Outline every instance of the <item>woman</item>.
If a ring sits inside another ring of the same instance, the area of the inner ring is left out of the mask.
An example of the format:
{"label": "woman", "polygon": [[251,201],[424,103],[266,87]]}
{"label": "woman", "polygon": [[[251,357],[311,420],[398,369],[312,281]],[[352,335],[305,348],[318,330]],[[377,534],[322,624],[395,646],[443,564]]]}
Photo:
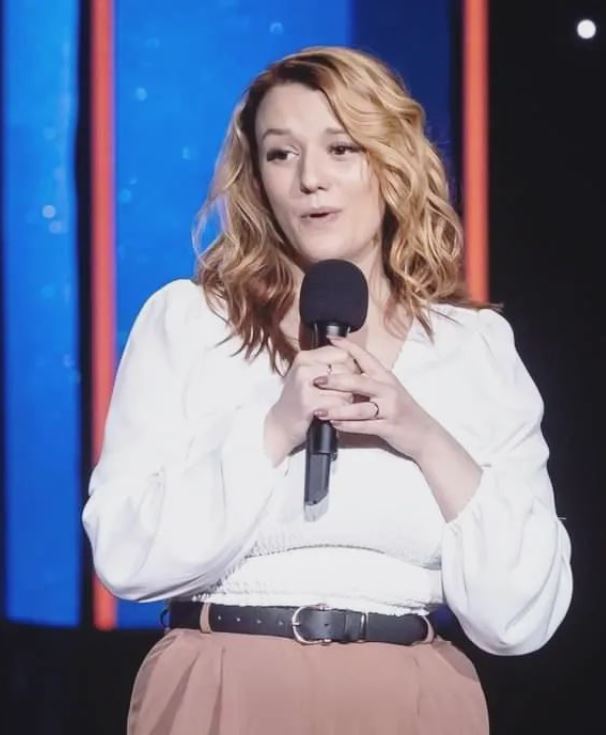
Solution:
{"label": "woman", "polygon": [[[443,165],[423,133],[423,112],[391,70],[369,55],[342,48],[311,48],[277,62],[257,78],[234,113],[207,207],[221,206],[223,233],[201,258],[197,280],[171,282],[150,298],[136,320],[116,378],[102,454],[92,477],[84,518],[99,576],[117,596],[138,601],[170,599],[169,630],[144,661],[135,682],[129,717],[130,735],[214,733],[487,733],[485,700],[472,663],[451,644],[435,636],[428,614],[446,602],[476,645],[497,655],[533,652],[549,639],[566,613],[571,596],[570,543],[555,513],[541,429],[542,400],[517,354],[508,322],[492,310],[466,300],[461,279],[461,228],[448,196]],[[329,257],[352,261],[366,274],[370,292],[368,319],[362,330],[323,348],[308,349],[299,322],[297,293],[308,266]],[[328,510],[314,522],[303,514],[304,436],[313,416],[332,423],[339,432],[339,456],[332,473]]]}

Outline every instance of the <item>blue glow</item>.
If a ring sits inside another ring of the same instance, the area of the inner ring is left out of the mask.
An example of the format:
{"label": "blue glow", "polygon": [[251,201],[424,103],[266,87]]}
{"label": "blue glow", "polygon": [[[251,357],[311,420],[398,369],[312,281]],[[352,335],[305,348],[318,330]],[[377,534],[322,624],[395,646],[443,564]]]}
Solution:
{"label": "blue glow", "polygon": [[377,55],[400,73],[413,97],[423,104],[427,119],[426,131],[431,141],[437,146],[448,162],[452,155],[451,85],[452,81],[453,3],[449,0],[418,0],[411,2],[399,3],[392,0],[352,0],[355,7],[352,44]]}
{"label": "blue glow", "polygon": [[74,625],[79,623],[80,565],[80,435],[77,256],[74,179],[74,142],[77,108],[78,0],[41,3],[30,0],[8,0],[4,2],[3,46],[4,90],[2,126],[3,146],[3,232],[5,343],[5,393],[4,428],[6,440],[6,616],[12,620],[55,625]]}

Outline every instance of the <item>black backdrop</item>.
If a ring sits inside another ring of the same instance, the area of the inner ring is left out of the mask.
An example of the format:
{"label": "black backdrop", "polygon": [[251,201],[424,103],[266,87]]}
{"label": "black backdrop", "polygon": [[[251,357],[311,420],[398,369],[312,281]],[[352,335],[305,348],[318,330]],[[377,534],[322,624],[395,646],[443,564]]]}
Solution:
{"label": "black backdrop", "polygon": [[[503,659],[476,655],[491,705],[495,733],[566,733],[602,719],[599,712],[604,676],[600,655],[604,650],[604,586],[601,579],[605,548],[603,527],[605,506],[601,468],[604,437],[604,391],[606,330],[604,326],[604,212],[606,193],[603,174],[606,124],[604,101],[606,2],[497,0],[491,3],[491,218],[491,299],[505,303],[505,313],[514,327],[519,350],[544,397],[546,409],[543,427],[551,452],[549,467],[555,489],[557,506],[572,539],[575,590],[569,615],[552,641],[543,650],[526,657]],[[575,36],[576,21],[587,16],[598,22],[598,34],[592,42],[583,41]],[[596,723],[590,731],[603,729]]]}
{"label": "black backdrop", "polygon": [[[489,700],[493,734],[564,733],[583,727],[599,730],[600,699],[604,680],[602,672],[604,590],[601,579],[604,551],[604,494],[601,476],[606,338],[603,324],[603,266],[605,190],[603,177],[606,124],[602,90],[605,71],[606,3],[556,0],[493,0],[491,7],[491,299],[505,304],[505,314],[515,329],[518,347],[546,402],[544,429],[552,453],[550,465],[559,510],[572,537],[575,590],[571,611],[552,641],[543,650],[527,656],[502,658],[485,655],[454,634],[479,668]],[[0,632],[0,732],[39,735],[81,733],[105,735],[122,732],[131,683],[141,659],[160,634],[127,632],[104,634],[89,630],[49,630],[3,625]],[[589,43],[574,38],[575,21],[586,15],[598,21],[598,37]]]}

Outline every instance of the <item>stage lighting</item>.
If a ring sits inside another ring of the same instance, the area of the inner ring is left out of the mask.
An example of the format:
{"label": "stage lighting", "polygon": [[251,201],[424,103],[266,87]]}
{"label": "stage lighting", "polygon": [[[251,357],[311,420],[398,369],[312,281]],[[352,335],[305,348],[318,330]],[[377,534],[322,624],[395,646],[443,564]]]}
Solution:
{"label": "stage lighting", "polygon": [[596,24],[592,20],[588,19],[582,19],[577,25],[577,33],[579,37],[585,40],[590,39],[594,37],[597,31]]}

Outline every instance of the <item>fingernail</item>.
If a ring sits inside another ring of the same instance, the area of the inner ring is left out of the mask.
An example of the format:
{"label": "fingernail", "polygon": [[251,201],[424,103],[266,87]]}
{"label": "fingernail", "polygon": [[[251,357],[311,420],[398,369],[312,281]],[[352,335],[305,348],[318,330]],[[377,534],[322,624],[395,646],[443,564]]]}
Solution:
{"label": "fingernail", "polygon": [[328,411],[323,409],[319,409],[314,411],[314,416],[320,419],[325,419],[328,415]]}
{"label": "fingernail", "polygon": [[321,376],[313,380],[314,385],[319,386],[323,386],[327,384],[329,379],[325,376]]}

